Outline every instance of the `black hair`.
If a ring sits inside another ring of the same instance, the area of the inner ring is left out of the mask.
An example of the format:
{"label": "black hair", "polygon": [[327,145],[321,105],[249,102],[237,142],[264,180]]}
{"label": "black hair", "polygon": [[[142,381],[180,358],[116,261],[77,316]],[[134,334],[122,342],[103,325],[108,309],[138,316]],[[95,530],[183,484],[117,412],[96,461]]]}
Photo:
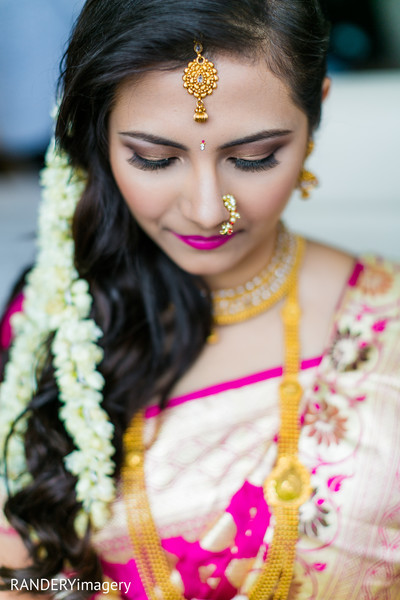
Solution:
{"label": "black hair", "polygon": [[[158,399],[162,408],[175,383],[197,358],[205,343],[212,324],[210,294],[202,280],[185,272],[172,262],[140,228],[129,211],[113,179],[108,156],[107,123],[118,88],[126,80],[149,70],[183,68],[193,57],[193,40],[201,40],[207,57],[227,53],[253,58],[263,56],[269,69],[285,82],[296,105],[307,115],[310,133],[320,121],[322,86],[325,75],[329,28],[317,0],[144,0],[88,0],[77,21],[64,59],[60,88],[62,99],[56,129],[57,143],[69,155],[72,165],[84,168],[88,174],[88,183],[75,214],[73,225],[76,266],[81,276],[88,280],[94,300],[92,315],[103,331],[104,359],[100,368],[106,380],[103,405],[115,427],[115,478],[119,474],[123,454],[122,435],[132,415],[152,399]],[[75,497],[75,479],[64,469],[63,458],[74,447],[58,417],[59,401],[50,356],[39,380],[39,391],[30,404],[26,446],[28,468],[34,481],[6,502],[5,514],[25,542],[32,558],[32,565],[24,569],[0,569],[0,574],[6,582],[12,577],[50,578],[67,564],[81,580],[95,581],[101,578],[100,562],[90,544],[90,530],[81,541],[75,534],[73,523],[79,507]],[[28,536],[33,527],[38,538]],[[71,599],[82,594],[71,593]]]}

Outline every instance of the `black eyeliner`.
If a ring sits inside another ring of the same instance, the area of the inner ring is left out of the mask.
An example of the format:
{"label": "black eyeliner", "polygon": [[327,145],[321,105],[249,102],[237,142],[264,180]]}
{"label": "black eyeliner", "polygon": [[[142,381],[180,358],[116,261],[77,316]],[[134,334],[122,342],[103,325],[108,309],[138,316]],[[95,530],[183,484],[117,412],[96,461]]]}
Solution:
{"label": "black eyeliner", "polygon": [[273,153],[262,159],[256,160],[249,160],[237,158],[233,158],[231,159],[234,163],[235,168],[245,171],[252,172],[267,170],[276,167],[281,163],[275,158],[275,153]]}
{"label": "black eyeliner", "polygon": [[146,170],[153,171],[165,168],[170,165],[173,159],[169,158],[162,159],[153,161],[151,160],[145,159],[136,153],[133,153],[129,159],[128,158],[128,163],[133,165],[142,170]]}

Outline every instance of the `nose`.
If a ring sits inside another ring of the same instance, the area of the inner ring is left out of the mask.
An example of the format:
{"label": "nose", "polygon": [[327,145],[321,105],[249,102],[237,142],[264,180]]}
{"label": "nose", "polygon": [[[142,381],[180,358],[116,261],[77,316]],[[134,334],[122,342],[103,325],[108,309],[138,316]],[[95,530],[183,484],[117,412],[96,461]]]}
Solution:
{"label": "nose", "polygon": [[229,190],[223,189],[223,185],[220,181],[217,170],[213,164],[204,165],[200,168],[192,171],[184,192],[181,203],[181,211],[184,217],[205,232],[218,233],[222,223],[227,220],[229,214],[223,203],[222,198],[224,194],[229,193]]}

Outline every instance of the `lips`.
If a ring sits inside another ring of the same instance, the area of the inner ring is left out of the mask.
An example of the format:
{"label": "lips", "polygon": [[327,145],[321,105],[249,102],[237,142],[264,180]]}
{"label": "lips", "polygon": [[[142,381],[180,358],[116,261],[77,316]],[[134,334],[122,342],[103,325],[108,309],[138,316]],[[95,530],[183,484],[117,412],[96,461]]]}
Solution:
{"label": "lips", "polygon": [[172,232],[176,237],[186,244],[198,250],[212,250],[217,248],[227,243],[236,236],[235,232],[229,236],[211,236],[207,237],[199,236],[185,236]]}

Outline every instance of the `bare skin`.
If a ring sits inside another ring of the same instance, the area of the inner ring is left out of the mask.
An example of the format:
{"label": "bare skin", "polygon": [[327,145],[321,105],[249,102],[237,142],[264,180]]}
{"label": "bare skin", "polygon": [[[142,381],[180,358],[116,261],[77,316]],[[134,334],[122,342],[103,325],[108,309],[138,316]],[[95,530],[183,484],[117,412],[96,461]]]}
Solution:
{"label": "bare skin", "polygon": [[[182,74],[181,70],[149,72],[138,81],[126,83],[120,90],[110,118],[109,132],[111,165],[116,182],[137,222],[171,259],[186,271],[205,277],[211,288],[236,286],[251,278],[267,264],[273,249],[277,224],[296,184],[305,155],[308,139],[308,123],[306,115],[294,104],[285,85],[268,70],[263,61],[249,62],[221,55],[215,58],[220,78],[218,87],[206,101],[209,120],[201,125],[193,121],[194,99],[182,88]],[[222,223],[229,217],[221,199],[224,194],[234,194],[241,217],[235,229],[238,233],[225,245],[213,250],[198,250],[187,245],[175,236],[217,236]],[[150,135],[166,140],[164,144],[149,141]],[[202,138],[206,143],[205,151],[199,149]]]}
{"label": "bare skin", "polygon": [[[20,568],[28,564],[29,562],[28,554],[24,545],[18,536],[14,534],[9,535],[0,532],[0,564],[5,565],[9,567]],[[0,600],[8,600],[15,599],[17,597],[21,597],[27,600],[34,599],[34,595],[25,593],[17,595],[16,591],[7,591],[3,592],[0,592]]]}
{"label": "bare skin", "polygon": [[[293,102],[285,84],[270,72],[263,61],[249,63],[235,57],[222,56],[214,58],[220,77],[218,88],[205,101],[210,120],[200,126],[192,120],[194,100],[181,88],[181,71],[154,72],[147,74],[137,82],[129,82],[120,89],[110,121],[110,159],[115,179],[132,213],[145,231],[183,269],[204,277],[212,289],[237,286],[249,280],[268,263],[273,249],[277,224],[295,187],[304,158],[309,135],[307,117]],[[264,314],[243,323],[219,328],[217,344],[206,346],[198,360],[176,385],[173,396],[283,364],[282,326],[279,311],[282,305],[277,305]],[[300,274],[300,301],[303,313],[301,324],[302,358],[320,356],[326,344],[332,316],[352,267],[353,258],[341,252],[309,241]],[[196,250],[186,245],[172,234],[209,236],[218,235],[221,223],[228,217],[220,197],[231,192],[236,198],[241,218],[234,226],[239,235],[217,250]],[[263,139],[235,144],[236,140],[248,139],[260,132],[268,132]],[[165,144],[153,143],[142,138],[153,134],[166,140]],[[140,156],[142,162],[129,162],[132,153]],[[324,80],[323,97],[329,92],[329,80]],[[200,150],[200,139],[206,140],[205,151]],[[272,154],[276,162],[265,163],[265,159]],[[160,112],[160,98],[168,99]],[[185,149],[168,146],[167,140]],[[269,139],[269,132],[283,132]]]}
{"label": "bare skin", "polygon": [[[177,396],[221,382],[237,378],[282,365],[284,354],[282,324],[280,314],[282,301],[267,312],[242,323],[217,328],[218,342],[215,344],[207,344],[199,358],[190,370],[182,377],[173,391],[173,396]],[[332,316],[340,300],[344,288],[353,268],[354,259],[346,254],[312,242],[308,242],[299,280],[299,297],[302,313],[300,330],[301,352],[302,359],[320,356],[326,347],[331,330]]]}

